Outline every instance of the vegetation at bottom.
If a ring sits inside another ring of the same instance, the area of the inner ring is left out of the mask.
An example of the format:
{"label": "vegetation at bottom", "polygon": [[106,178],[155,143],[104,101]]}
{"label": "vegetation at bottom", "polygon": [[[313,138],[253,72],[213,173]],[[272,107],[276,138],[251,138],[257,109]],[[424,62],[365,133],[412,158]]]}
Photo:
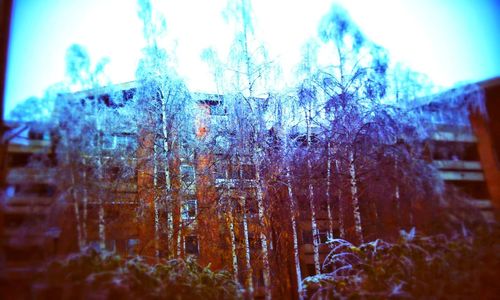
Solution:
{"label": "vegetation at bottom", "polygon": [[443,235],[419,236],[413,231],[409,233],[402,232],[400,240],[394,243],[389,243],[379,239],[357,247],[345,240],[338,239],[329,241],[331,250],[323,265],[324,270],[329,269],[329,273],[304,278],[304,288],[309,298],[314,299],[472,299],[496,299],[500,293],[500,287],[497,282],[500,274],[500,229],[483,229],[473,232],[463,231],[461,235],[450,237]]}
{"label": "vegetation at bottom", "polygon": [[[399,241],[391,243],[379,239],[356,246],[345,240],[339,239],[329,240],[331,251],[324,262],[322,268],[325,273],[305,278],[303,282],[305,297],[311,299],[493,299],[500,294],[500,286],[495,282],[500,274],[500,229],[483,229],[472,232],[464,230],[461,234],[450,237],[443,235],[421,236],[412,231],[408,233],[403,231]],[[50,262],[38,278],[35,285],[38,298],[53,297],[65,299],[242,299],[243,290],[227,271],[211,271],[209,267],[202,268],[192,258],[167,260],[153,265],[140,257],[128,259],[112,254],[99,253],[91,248],[85,252],[68,256],[64,259]]]}
{"label": "vegetation at bottom", "polygon": [[166,260],[153,265],[147,262],[144,258],[138,257],[128,259],[112,254],[97,253],[93,248],[82,253],[71,255],[62,260],[56,260],[48,264],[35,285],[39,287],[37,298],[58,299],[178,299],[238,299],[242,298],[240,286],[232,278],[231,273],[224,271],[211,271],[209,267],[202,268],[191,258],[184,260],[180,259]]}

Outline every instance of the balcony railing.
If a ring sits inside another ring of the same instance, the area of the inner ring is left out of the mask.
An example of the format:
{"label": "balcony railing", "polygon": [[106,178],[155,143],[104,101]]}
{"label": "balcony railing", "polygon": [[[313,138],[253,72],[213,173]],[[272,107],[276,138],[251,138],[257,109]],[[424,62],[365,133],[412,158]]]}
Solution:
{"label": "balcony railing", "polygon": [[464,170],[477,171],[483,170],[480,162],[478,161],[446,160],[437,160],[433,162],[436,167],[440,169]]}
{"label": "balcony railing", "polygon": [[437,131],[439,132],[435,132],[432,136],[432,139],[438,141],[444,141],[463,142],[477,142],[477,139],[473,133],[464,131],[465,132],[459,131]]}
{"label": "balcony railing", "polygon": [[440,175],[443,180],[448,181],[484,181],[484,176],[482,172],[457,171],[439,171]]}
{"label": "balcony railing", "polygon": [[50,151],[51,145],[51,141],[43,140],[30,140],[25,143],[10,143],[8,146],[8,152],[11,153],[15,152],[18,153],[47,153]]}
{"label": "balcony railing", "polygon": [[11,184],[41,183],[50,184],[54,183],[55,169],[44,169],[42,170],[34,168],[13,168],[9,170],[7,177],[7,182]]}

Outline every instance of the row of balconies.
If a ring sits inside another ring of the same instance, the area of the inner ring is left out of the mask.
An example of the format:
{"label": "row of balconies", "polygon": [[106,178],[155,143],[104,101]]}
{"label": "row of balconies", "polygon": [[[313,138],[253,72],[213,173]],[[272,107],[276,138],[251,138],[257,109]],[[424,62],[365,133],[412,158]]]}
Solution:
{"label": "row of balconies", "polygon": [[[482,169],[481,163],[478,161],[450,160],[437,160],[432,163],[439,169],[440,176],[445,182],[454,183],[459,186],[464,183],[485,185],[481,188],[487,190],[485,179]],[[495,215],[493,210],[493,206],[490,199],[476,199],[473,197],[468,203],[480,210],[485,220],[492,223],[495,221]],[[461,142],[475,142],[476,140],[472,133],[461,133],[439,132],[440,135],[435,137],[437,139],[443,139]],[[473,186],[476,187],[473,189],[475,193],[480,192],[477,186]],[[482,193],[487,194],[487,191]]]}

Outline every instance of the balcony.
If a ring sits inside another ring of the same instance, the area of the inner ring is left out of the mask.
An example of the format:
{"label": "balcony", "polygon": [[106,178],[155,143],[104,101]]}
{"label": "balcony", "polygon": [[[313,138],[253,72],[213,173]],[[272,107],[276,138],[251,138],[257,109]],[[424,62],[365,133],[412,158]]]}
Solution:
{"label": "balcony", "polygon": [[477,142],[477,139],[472,132],[464,131],[439,131],[432,134],[431,139],[437,141],[442,141],[463,142],[468,142],[472,143]]}
{"label": "balcony", "polygon": [[36,183],[53,184],[55,175],[55,169],[42,169],[44,170],[33,168],[24,168],[20,167],[18,168],[14,168],[10,169],[6,179],[9,184],[17,184]]}
{"label": "balcony", "polygon": [[46,153],[50,152],[51,142],[52,141],[44,140],[30,140],[25,143],[15,143],[13,142],[8,145],[8,152],[11,153]]}
{"label": "balcony", "polygon": [[484,176],[482,172],[459,171],[439,171],[440,175],[443,180],[448,181],[484,181]]}
{"label": "balcony", "polygon": [[217,187],[226,187],[233,188],[237,187],[241,185],[244,187],[257,187],[256,180],[252,179],[233,179],[217,178],[215,181]]}
{"label": "balcony", "polygon": [[478,161],[473,161],[453,160],[437,160],[433,162],[435,166],[439,169],[454,170],[460,170],[477,171],[481,171],[482,169],[481,163]]}
{"label": "balcony", "polygon": [[9,206],[34,206],[32,205],[41,206],[47,206],[53,203],[54,199],[51,197],[44,197],[29,195],[17,195],[7,199],[6,204]]}
{"label": "balcony", "polygon": [[17,206],[9,205],[4,208],[4,214],[15,215],[48,215],[52,207],[48,206],[27,206],[25,205],[21,206]]}
{"label": "balcony", "polygon": [[473,200],[468,200],[468,203],[475,207],[479,209],[486,210],[492,209],[493,207],[491,201],[487,199],[471,199]]}

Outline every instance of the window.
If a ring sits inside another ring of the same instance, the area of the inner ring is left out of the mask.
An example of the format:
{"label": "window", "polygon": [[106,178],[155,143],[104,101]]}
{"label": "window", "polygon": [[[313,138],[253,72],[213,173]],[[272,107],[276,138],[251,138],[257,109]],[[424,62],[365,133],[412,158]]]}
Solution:
{"label": "window", "polygon": [[226,114],[225,108],[221,101],[215,100],[204,100],[206,101],[202,101],[210,108],[210,115],[215,115],[222,116]]}
{"label": "window", "polygon": [[253,165],[246,164],[242,165],[242,173],[243,179],[255,179],[256,175],[256,170],[254,165]]}
{"label": "window", "polygon": [[125,148],[130,144],[128,136],[121,135],[119,136],[115,136],[116,144],[118,147]]}
{"label": "window", "polygon": [[306,267],[306,276],[312,276],[316,274],[315,268],[314,264],[307,264]]}
{"label": "window", "polygon": [[8,185],[5,190],[5,195],[7,199],[11,198],[15,195],[16,191],[16,186],[14,185]]}
{"label": "window", "polygon": [[13,168],[20,167],[25,167],[30,161],[31,155],[33,154],[29,153],[11,153],[13,154],[9,154],[8,163],[9,167]]}
{"label": "window", "polygon": [[181,165],[180,169],[183,182],[188,183],[190,183],[194,182],[195,178],[195,173],[194,168],[193,166],[185,165]]}
{"label": "window", "polygon": [[311,230],[304,230],[302,231],[302,235],[303,243],[306,244],[313,244],[313,235]]}
{"label": "window", "polygon": [[197,255],[199,254],[198,247],[198,241],[197,236],[187,236],[185,239],[185,250],[186,254]]}
{"label": "window", "polygon": [[217,160],[215,163],[215,174],[217,179],[226,179],[226,174],[227,166],[226,162],[221,160]]}
{"label": "window", "polygon": [[326,230],[321,231],[320,229],[318,236],[319,236],[319,242],[322,243],[326,243],[328,238],[328,235]]}
{"label": "window", "polygon": [[116,241],[114,240],[106,240],[105,242],[105,246],[106,250],[112,252],[116,252]]}
{"label": "window", "polygon": [[47,184],[26,184],[24,185],[16,186],[16,190],[15,188],[16,193],[23,195],[35,195],[41,197],[50,197],[54,196],[55,192],[56,191],[54,186]]}
{"label": "window", "polygon": [[258,204],[255,198],[247,198],[246,202],[247,210],[248,217],[256,217],[258,214]]}
{"label": "window", "polygon": [[91,240],[89,243],[89,248],[93,249],[98,252],[100,251],[100,244],[98,240]]}
{"label": "window", "polygon": [[192,220],[196,217],[197,211],[197,200],[188,200],[183,204],[182,211],[182,219],[185,220]]}
{"label": "window", "polygon": [[117,165],[108,165],[106,168],[106,173],[108,178],[113,181],[118,179],[121,171],[119,166]]}
{"label": "window", "polygon": [[434,141],[430,145],[434,160],[454,160],[475,161],[479,160],[479,156],[476,143],[463,142],[445,141]]}
{"label": "window", "polygon": [[104,136],[102,142],[102,148],[105,149],[111,150],[116,148],[117,142],[116,136]]}
{"label": "window", "polygon": [[139,240],[137,239],[128,239],[126,247],[126,251],[127,255],[132,256],[137,254],[137,245],[139,244]]}
{"label": "window", "polygon": [[30,129],[28,133],[28,138],[32,140],[49,140],[49,137],[47,132],[45,132],[33,129]]}

